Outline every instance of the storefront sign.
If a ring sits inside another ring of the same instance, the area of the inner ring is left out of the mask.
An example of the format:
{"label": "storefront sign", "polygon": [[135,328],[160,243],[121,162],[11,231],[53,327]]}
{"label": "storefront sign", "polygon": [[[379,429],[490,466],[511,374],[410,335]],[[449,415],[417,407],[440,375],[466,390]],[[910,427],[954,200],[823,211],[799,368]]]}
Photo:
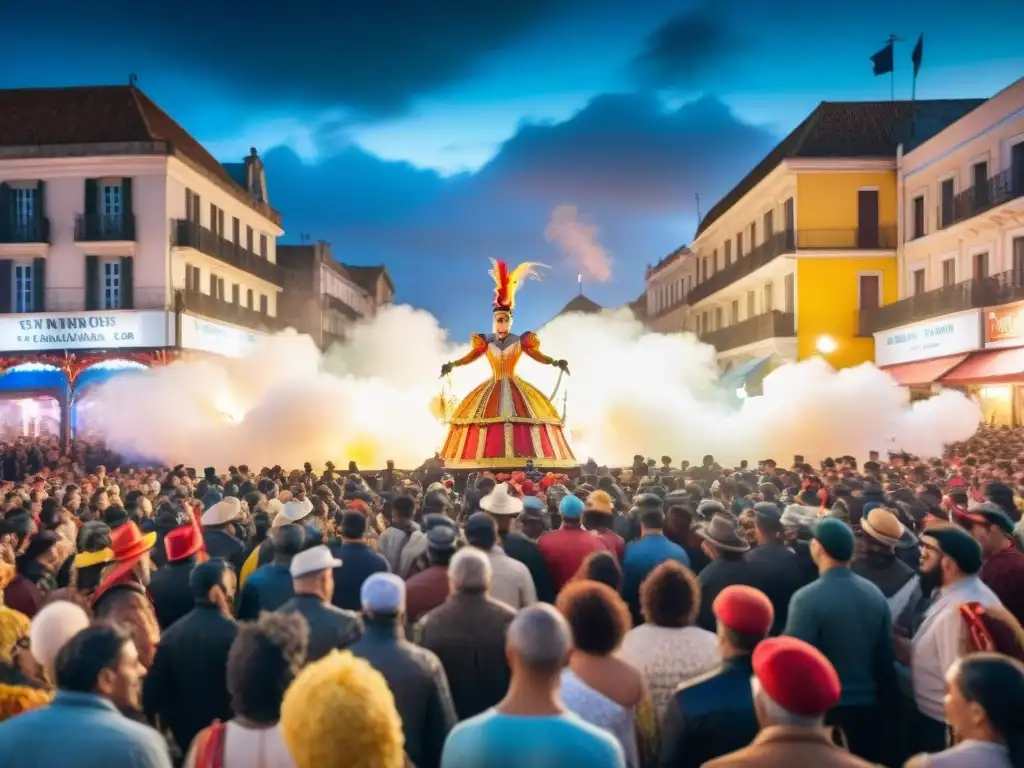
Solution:
{"label": "storefront sign", "polygon": [[972,310],[875,333],[875,362],[879,367],[964,353],[981,348],[981,312]]}
{"label": "storefront sign", "polygon": [[228,357],[244,357],[252,352],[259,344],[265,335],[263,334],[236,326],[200,318],[184,313],[181,318],[181,349],[197,350]]}
{"label": "storefront sign", "polygon": [[165,311],[127,311],[112,311],[26,314],[0,316],[0,351],[9,352],[50,351],[93,349],[156,348],[173,345],[173,315]]}
{"label": "storefront sign", "polygon": [[1024,303],[1002,306],[985,309],[984,343],[987,348],[1024,346]]}

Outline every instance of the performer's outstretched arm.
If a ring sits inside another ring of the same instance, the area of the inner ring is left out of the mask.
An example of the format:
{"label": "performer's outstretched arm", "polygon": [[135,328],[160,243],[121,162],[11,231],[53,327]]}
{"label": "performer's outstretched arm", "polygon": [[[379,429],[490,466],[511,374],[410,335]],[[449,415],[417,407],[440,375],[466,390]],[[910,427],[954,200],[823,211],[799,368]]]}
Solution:
{"label": "performer's outstretched arm", "polygon": [[557,366],[562,370],[568,372],[568,363],[564,360],[557,360],[546,355],[540,350],[540,342],[539,338],[533,331],[524,333],[521,337],[521,344],[524,352],[530,357],[541,364]]}
{"label": "performer's outstretched arm", "polygon": [[464,356],[454,361],[443,364],[441,371],[441,376],[445,376],[455,368],[465,365],[474,361],[483,355],[487,349],[487,342],[484,336],[480,334],[472,334],[471,339],[471,350]]}

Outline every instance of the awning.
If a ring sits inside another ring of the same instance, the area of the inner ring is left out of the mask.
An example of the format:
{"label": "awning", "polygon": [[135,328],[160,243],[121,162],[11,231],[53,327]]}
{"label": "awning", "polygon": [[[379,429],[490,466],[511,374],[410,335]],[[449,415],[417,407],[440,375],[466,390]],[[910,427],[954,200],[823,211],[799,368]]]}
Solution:
{"label": "awning", "polygon": [[990,382],[994,383],[1024,381],[1024,347],[1016,348],[989,350],[972,353],[962,364],[953,369],[940,379],[940,383],[955,386],[962,386],[973,383]]}
{"label": "awning", "polygon": [[962,363],[968,358],[968,353],[901,364],[891,365],[882,369],[896,380],[901,386],[930,385]]}
{"label": "awning", "polygon": [[735,390],[744,387],[748,380],[752,378],[762,370],[772,359],[774,355],[770,354],[765,356],[737,364],[734,367],[724,374],[721,380],[722,386],[730,390]]}

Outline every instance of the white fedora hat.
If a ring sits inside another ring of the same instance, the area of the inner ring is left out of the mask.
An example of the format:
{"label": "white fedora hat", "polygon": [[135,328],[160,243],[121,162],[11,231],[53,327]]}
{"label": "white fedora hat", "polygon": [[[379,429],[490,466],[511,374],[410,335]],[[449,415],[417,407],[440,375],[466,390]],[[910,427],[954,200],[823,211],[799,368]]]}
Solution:
{"label": "white fedora hat", "polygon": [[288,524],[297,522],[309,515],[313,508],[312,502],[308,499],[299,500],[297,499],[292,499],[283,504],[281,511],[275,516],[272,522],[272,528],[280,527]]}
{"label": "white fedora hat", "polygon": [[523,509],[523,503],[521,499],[508,494],[508,483],[501,483],[496,485],[491,493],[484,497],[479,502],[481,509],[493,515],[499,516],[508,515],[518,515]]}
{"label": "white fedora hat", "polygon": [[224,497],[223,499],[212,506],[202,515],[201,522],[203,526],[212,526],[223,525],[239,519],[242,515],[242,508],[241,501],[235,497]]}

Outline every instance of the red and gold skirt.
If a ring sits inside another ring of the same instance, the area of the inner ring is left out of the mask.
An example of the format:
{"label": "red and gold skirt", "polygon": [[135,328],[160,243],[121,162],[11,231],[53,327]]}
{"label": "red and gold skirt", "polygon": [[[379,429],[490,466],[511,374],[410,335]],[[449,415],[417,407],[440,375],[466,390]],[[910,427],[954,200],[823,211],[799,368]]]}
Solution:
{"label": "red and gold skirt", "polygon": [[563,434],[562,420],[552,402],[532,385],[516,376],[504,376],[481,384],[468,394],[457,407],[450,421],[449,433],[441,453],[447,469],[512,469],[521,467],[530,459],[537,468],[573,468],[578,464]]}

